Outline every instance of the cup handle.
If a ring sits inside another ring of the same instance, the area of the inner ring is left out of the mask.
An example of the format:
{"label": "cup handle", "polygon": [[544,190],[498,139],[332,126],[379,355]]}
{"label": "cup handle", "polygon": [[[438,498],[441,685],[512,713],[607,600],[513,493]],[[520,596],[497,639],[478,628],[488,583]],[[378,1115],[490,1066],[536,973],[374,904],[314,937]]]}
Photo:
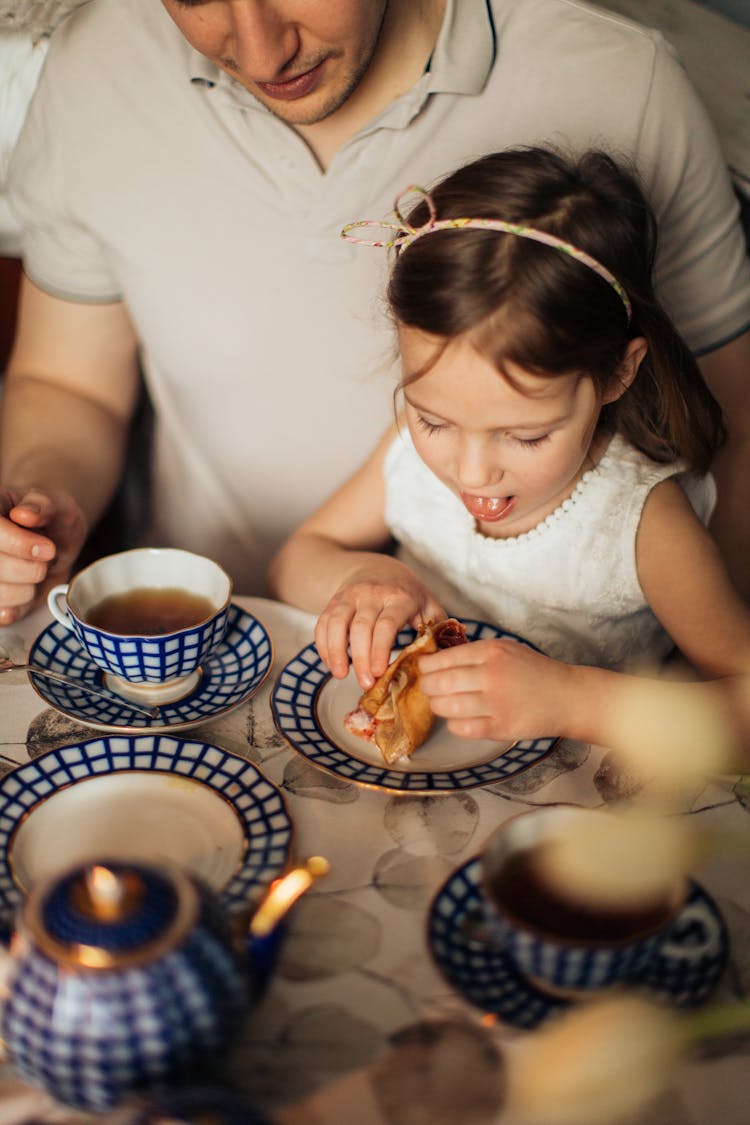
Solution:
{"label": "cup handle", "polygon": [[60,599],[67,595],[68,583],[64,583],[55,586],[50,590],[47,596],[47,604],[50,611],[60,624],[64,626],[66,629],[71,630],[72,626],[66,610],[61,607]]}

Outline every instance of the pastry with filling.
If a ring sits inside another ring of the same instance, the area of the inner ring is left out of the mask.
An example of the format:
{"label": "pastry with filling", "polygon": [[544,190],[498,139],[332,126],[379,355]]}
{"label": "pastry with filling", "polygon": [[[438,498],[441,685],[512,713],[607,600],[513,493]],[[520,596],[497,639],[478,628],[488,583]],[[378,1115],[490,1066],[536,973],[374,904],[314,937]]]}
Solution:
{"label": "pastry with filling", "polygon": [[390,765],[402,758],[411,756],[415,750],[425,742],[431,732],[435,718],[426,695],[420,690],[417,663],[420,655],[467,642],[464,626],[457,619],[450,618],[443,621],[422,626],[415,640],[399,652],[383,674],[368,691],[361,696],[358,709],[346,715],[344,721],[347,730],[361,737],[369,739],[377,745],[386,763]]}

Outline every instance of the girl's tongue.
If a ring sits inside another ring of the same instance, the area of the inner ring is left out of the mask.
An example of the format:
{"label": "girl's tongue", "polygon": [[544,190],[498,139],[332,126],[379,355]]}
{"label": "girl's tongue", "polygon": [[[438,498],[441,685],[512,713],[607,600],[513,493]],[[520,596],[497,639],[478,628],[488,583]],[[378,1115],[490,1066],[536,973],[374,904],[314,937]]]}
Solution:
{"label": "girl's tongue", "polygon": [[495,522],[503,519],[514,509],[516,499],[514,496],[500,497],[482,497],[461,492],[461,498],[467,510],[473,517],[481,522]]}

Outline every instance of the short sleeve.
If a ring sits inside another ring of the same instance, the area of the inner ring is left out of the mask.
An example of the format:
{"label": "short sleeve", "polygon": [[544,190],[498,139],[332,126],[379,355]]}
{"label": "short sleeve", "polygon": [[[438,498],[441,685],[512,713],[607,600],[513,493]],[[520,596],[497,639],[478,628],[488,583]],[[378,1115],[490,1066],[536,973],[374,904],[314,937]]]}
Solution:
{"label": "short sleeve", "polygon": [[12,156],[8,174],[8,202],[21,230],[21,247],[26,274],[42,289],[66,299],[104,303],[119,299],[118,285],[109,266],[105,247],[85,220],[84,162],[76,159],[76,152],[81,143],[82,123],[77,117],[83,94],[70,79],[70,65],[60,66],[59,61],[66,36],[64,27],[55,32],[21,133]]}
{"label": "short sleeve", "polygon": [[658,201],[659,247],[655,272],[655,284],[670,314],[679,310],[676,323],[691,348],[698,353],[720,346],[750,326],[750,264],[739,218],[739,205],[718,139],[704,108],[673,51],[657,33],[652,81],[638,141],[638,163],[650,198]]}

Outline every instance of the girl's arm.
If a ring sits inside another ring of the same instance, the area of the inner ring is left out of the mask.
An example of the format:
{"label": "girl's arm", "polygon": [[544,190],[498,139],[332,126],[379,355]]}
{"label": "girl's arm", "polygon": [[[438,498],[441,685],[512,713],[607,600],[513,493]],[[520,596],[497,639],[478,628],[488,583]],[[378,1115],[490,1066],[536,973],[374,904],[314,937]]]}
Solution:
{"label": "girl's arm", "polygon": [[734,586],[714,540],[695,514],[685,494],[675,480],[666,480],[650,493],[644,508],[636,540],[636,558],[639,581],[649,605],[686,659],[707,679],[750,671],[750,610]]}
{"label": "girl's arm", "polygon": [[268,576],[269,589],[278,598],[320,615],[314,636],[321,657],[336,678],[348,674],[350,649],[353,668],[361,685],[368,689],[387,666],[396,634],[407,623],[442,619],[446,613],[406,566],[385,552],[390,540],[384,514],[385,500],[383,461],[397,430],[393,424],[365,464],[294,533],[272,560]]}

